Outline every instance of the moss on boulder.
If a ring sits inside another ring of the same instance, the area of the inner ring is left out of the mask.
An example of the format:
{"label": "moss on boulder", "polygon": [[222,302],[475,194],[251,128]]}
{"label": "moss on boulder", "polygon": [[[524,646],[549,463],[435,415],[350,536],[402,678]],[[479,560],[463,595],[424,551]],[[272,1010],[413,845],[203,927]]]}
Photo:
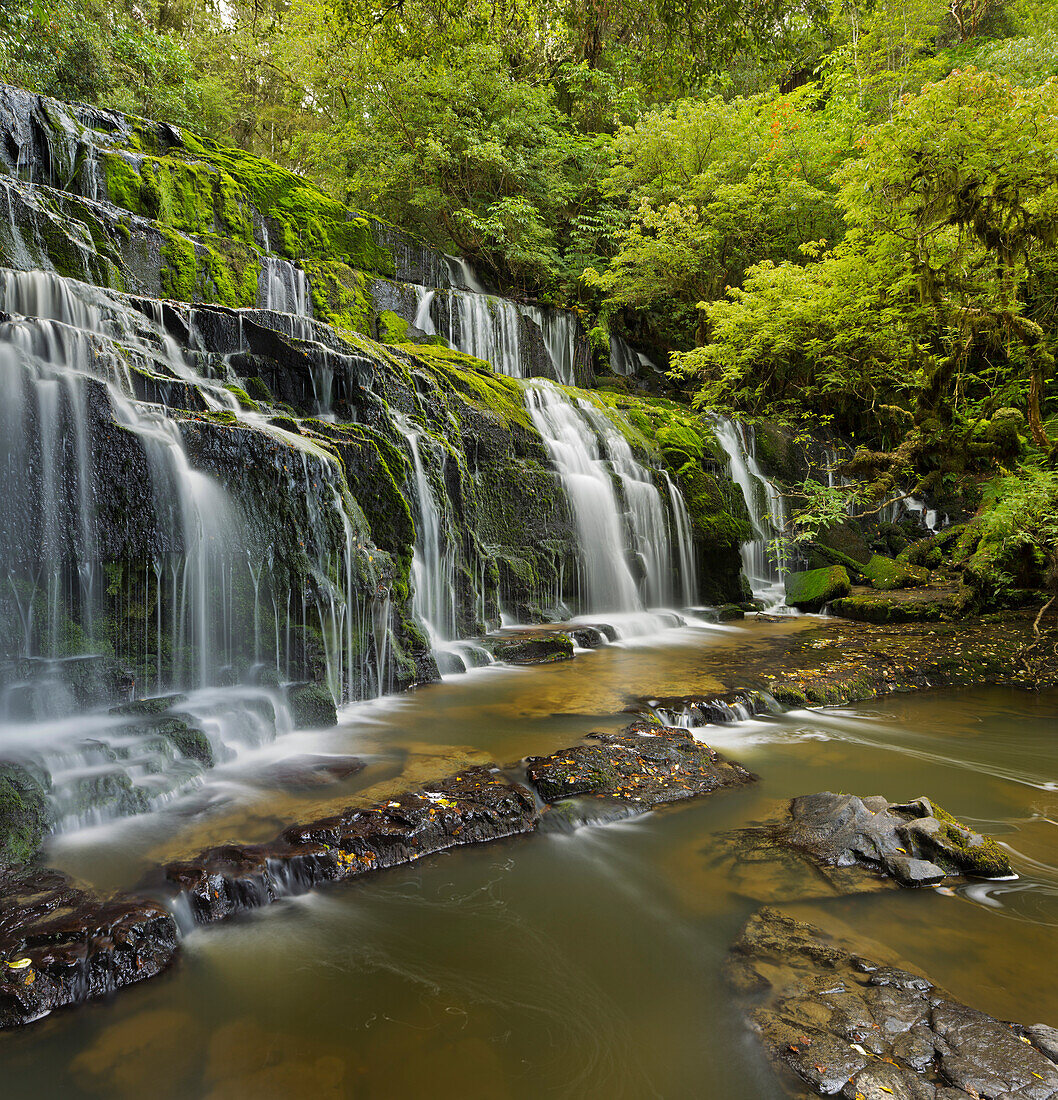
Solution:
{"label": "moss on boulder", "polygon": [[295,729],[334,727],[337,723],[337,716],[334,701],[329,691],[321,684],[291,684],[286,691],[287,700]]}
{"label": "moss on boulder", "polygon": [[785,579],[787,604],[800,610],[816,612],[832,601],[850,595],[851,585],[847,571],[840,564],[799,573],[788,573]]}
{"label": "moss on boulder", "polygon": [[39,850],[51,824],[47,793],[42,783],[23,766],[9,762],[0,762],[0,866],[25,863],[31,860]]}
{"label": "moss on boulder", "polygon": [[918,586],[928,583],[929,577],[928,570],[876,554],[860,569],[873,588],[883,591],[890,591]]}

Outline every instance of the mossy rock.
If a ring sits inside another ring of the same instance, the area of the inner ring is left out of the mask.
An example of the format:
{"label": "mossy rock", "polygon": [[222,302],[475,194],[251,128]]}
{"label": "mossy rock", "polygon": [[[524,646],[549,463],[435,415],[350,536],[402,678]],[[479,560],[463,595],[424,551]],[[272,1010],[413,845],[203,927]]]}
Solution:
{"label": "mossy rock", "polygon": [[288,687],[286,693],[295,729],[312,728],[328,728],[337,725],[337,715],[334,701],[330,693],[322,684],[296,684]]}
{"label": "mossy rock", "polygon": [[799,688],[792,684],[786,683],[776,683],[771,685],[770,694],[782,707],[789,709],[804,709],[810,705],[808,697]]}
{"label": "mossy rock", "polygon": [[151,717],[163,714],[171,711],[173,707],[181,705],[187,701],[187,696],[183,694],[171,694],[169,695],[145,698],[115,706],[110,708],[109,713],[114,715],[132,717]]}
{"label": "mossy rock", "polygon": [[0,763],[0,866],[25,863],[31,860],[39,850],[50,828],[51,822],[47,793],[43,784],[24,767],[16,763]]}
{"label": "mossy rock", "polygon": [[315,318],[331,325],[344,335],[358,334],[372,336],[375,325],[374,307],[369,294],[367,276],[343,261],[327,258],[301,261],[308,279]]}
{"label": "mossy rock", "polygon": [[925,810],[927,817],[912,819],[902,830],[910,841],[927,853],[930,859],[948,873],[984,878],[1013,878],[1014,872],[1007,855],[993,839],[975,831],[927,798],[920,797],[907,804],[908,808]]}
{"label": "mossy rock", "polygon": [[572,659],[574,655],[572,638],[564,632],[550,632],[538,635],[532,635],[490,638],[485,640],[486,645],[498,661],[519,665],[536,665]]}
{"label": "mossy rock", "polygon": [[777,478],[788,483],[798,482],[806,475],[807,469],[803,451],[794,440],[788,431],[775,424],[764,422],[756,426],[754,434],[756,457],[761,468],[766,475]]}
{"label": "mossy rock", "polygon": [[871,554],[858,524],[854,520],[834,525],[819,532],[816,541],[821,546],[838,552],[842,555],[864,565],[870,559]]}
{"label": "mossy rock", "polygon": [[391,310],[384,310],[378,316],[378,339],[384,343],[393,344],[408,342],[409,322]]}
{"label": "mossy rock", "polygon": [[835,566],[788,574],[785,579],[786,603],[802,611],[817,612],[830,602],[848,596],[851,591],[851,583],[847,572],[843,566]]}
{"label": "mossy rock", "polygon": [[919,586],[928,583],[929,577],[928,570],[918,566],[914,566],[876,554],[862,568],[862,572],[873,588],[883,591],[891,591]]}
{"label": "mossy rock", "polygon": [[730,603],[723,605],[717,609],[717,622],[725,622],[745,619],[745,612],[743,608],[736,604]]}
{"label": "mossy rock", "polygon": [[845,568],[852,580],[856,582],[865,578],[865,563],[829,546],[817,543],[812,545],[808,558],[809,568],[820,568],[832,565],[839,565]]}
{"label": "mossy rock", "polygon": [[932,622],[960,618],[972,606],[974,595],[971,589],[962,586],[950,589],[921,589],[905,593],[901,591],[870,593],[859,592],[834,601],[829,608],[833,614],[853,620],[880,624],[908,622]]}
{"label": "mossy rock", "polygon": [[212,744],[203,730],[194,725],[192,716],[185,714],[174,714],[164,718],[150,728],[150,731],[166,737],[183,756],[198,763],[207,768],[213,767],[216,762]]}

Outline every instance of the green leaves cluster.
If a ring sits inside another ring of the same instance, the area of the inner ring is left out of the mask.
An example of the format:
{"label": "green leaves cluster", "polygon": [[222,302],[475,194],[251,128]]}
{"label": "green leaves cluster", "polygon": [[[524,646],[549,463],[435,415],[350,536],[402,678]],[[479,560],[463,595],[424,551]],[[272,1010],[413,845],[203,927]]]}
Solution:
{"label": "green leaves cluster", "polygon": [[705,308],[713,332],[710,343],[677,359],[680,372],[701,379],[700,401],[753,409],[792,409],[799,403],[843,416],[846,428],[898,406],[910,415],[985,415],[1010,399],[1009,379],[1021,377],[1036,441],[1046,447],[1039,404],[1054,366],[1045,329],[1053,317],[1055,247],[1058,230],[1058,83],[1023,89],[993,75],[970,70],[956,73],[907,100],[892,120],[877,124],[861,138],[858,154],[834,175],[847,233],[843,241],[806,265],[761,263],[749,269],[743,285]]}

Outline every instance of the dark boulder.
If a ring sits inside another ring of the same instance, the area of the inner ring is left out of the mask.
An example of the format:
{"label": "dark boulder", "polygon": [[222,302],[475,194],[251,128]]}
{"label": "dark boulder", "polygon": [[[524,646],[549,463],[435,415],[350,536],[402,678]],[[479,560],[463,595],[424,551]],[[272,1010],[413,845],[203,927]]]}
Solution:
{"label": "dark boulder", "polygon": [[169,864],[163,871],[169,884],[187,896],[193,915],[201,924],[226,919],[242,911],[267,905],[281,897],[304,892],[323,882],[342,881],[369,872],[395,866],[456,846],[486,842],[533,830],[539,817],[531,791],[505,778],[496,767],[476,767],[417,790],[371,806],[348,810],[336,816],[290,827],[268,844],[248,846],[226,846],[210,849],[187,861]]}
{"label": "dark boulder", "polygon": [[60,1007],[105,994],[161,973],[172,961],[178,946],[176,925],[170,913],[152,900],[123,895],[103,900],[75,886],[64,874],[51,870],[0,870],[0,1029],[32,1022]]}
{"label": "dark boulder", "polygon": [[546,757],[531,757],[526,762],[526,777],[545,801],[552,803],[576,796],[620,799],[639,804],[644,808],[709,793],[723,787],[741,786],[757,778],[737,763],[728,761],[706,745],[697,742],[686,729],[633,722],[621,735],[591,734],[585,743]]}

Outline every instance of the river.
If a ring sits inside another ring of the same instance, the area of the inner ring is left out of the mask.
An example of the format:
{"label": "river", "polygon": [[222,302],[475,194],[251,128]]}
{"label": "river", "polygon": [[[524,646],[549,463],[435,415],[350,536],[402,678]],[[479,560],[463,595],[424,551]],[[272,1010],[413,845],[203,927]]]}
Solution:
{"label": "river", "polygon": [[[641,818],[462,849],[279,904],[230,924],[189,932],[177,965],[161,978],[0,1037],[0,1058],[8,1096],[392,1097],[407,1094],[476,1098],[705,1096],[749,1100],[783,1095],[720,976],[724,955],[745,919],[766,900],[833,931],[849,927],[903,956],[956,996],[1001,1018],[1058,1024],[1053,945],[1058,916],[1058,743],[1053,736],[1058,695],[983,689],[896,696],[838,710],[801,711],[699,730],[700,737],[761,775],[757,784],[658,811]],[[336,730],[292,733],[211,772],[202,785],[149,814],[53,838],[46,860],[102,888],[128,887],[156,862],[223,840],[264,840],[286,823],[453,771],[472,759],[507,761],[572,744],[588,731],[619,729],[633,697],[717,690],[716,670],[736,668],[748,649],[806,624],[790,622],[673,630],[653,639],[607,646],[569,662],[523,669],[487,668],[403,695],[346,708]],[[906,799],[923,793],[1008,847],[1019,881],[833,898],[813,897],[810,882],[786,880],[767,865],[733,865],[723,856],[722,833],[766,816],[777,800],[825,789]],[[368,762],[360,774],[327,787],[284,793],[274,779],[281,761],[306,755],[353,754]]]}

